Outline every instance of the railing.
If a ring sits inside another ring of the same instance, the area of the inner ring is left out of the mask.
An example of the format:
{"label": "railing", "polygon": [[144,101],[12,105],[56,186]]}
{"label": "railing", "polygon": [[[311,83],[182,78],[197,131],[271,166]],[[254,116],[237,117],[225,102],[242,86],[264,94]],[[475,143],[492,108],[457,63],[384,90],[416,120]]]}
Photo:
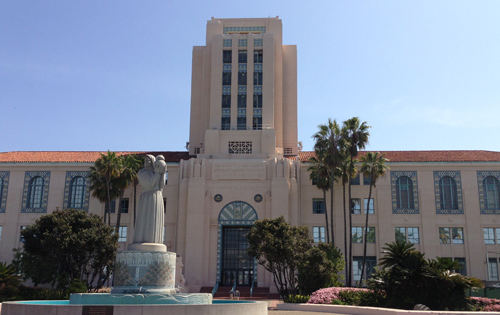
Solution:
{"label": "railing", "polygon": [[219,286],[219,282],[216,282],[212,291],[212,296],[214,296],[217,291]]}

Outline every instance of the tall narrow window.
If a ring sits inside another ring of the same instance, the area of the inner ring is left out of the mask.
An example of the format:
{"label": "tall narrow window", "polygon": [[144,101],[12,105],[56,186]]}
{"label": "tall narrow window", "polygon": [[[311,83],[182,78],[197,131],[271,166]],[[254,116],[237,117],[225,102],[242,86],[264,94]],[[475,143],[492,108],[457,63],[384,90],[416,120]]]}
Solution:
{"label": "tall narrow window", "polygon": [[3,196],[4,182],[3,178],[0,177],[0,208],[2,203],[3,199],[2,201]]}
{"label": "tall narrow window", "polygon": [[415,207],[414,203],[413,188],[413,183],[411,179],[406,176],[400,176],[396,181],[396,200],[398,209],[414,209]]}
{"label": "tall narrow window", "polygon": [[30,208],[41,208],[42,206],[42,202],[44,185],[44,181],[42,177],[38,176],[31,178],[28,188],[28,192],[27,207]]}
{"label": "tall narrow window", "polygon": [[229,86],[223,86],[222,97],[222,107],[221,126],[221,130],[230,130],[231,116],[231,87]]}
{"label": "tall narrow window", "polygon": [[367,198],[365,198],[364,201],[364,213],[366,214],[368,210],[368,214],[374,214],[374,199],[372,198],[370,198],[370,202],[369,203]]}
{"label": "tall narrow window", "polygon": [[119,229],[119,233],[118,242],[126,242],[127,240],[127,230],[128,230],[127,226],[120,226]]}
{"label": "tall narrow window", "polygon": [[440,179],[439,184],[440,201],[440,205],[442,210],[454,209],[458,209],[457,189],[457,185],[455,180],[450,176],[445,176]]}
{"label": "tall narrow window", "polygon": [[313,214],[324,214],[325,212],[325,201],[324,199],[314,198],[313,201]]}
{"label": "tall narrow window", "polygon": [[354,214],[361,214],[361,199],[359,198],[352,198],[351,201],[351,213]]}
{"label": "tall narrow window", "polygon": [[70,192],[68,204],[68,208],[75,209],[80,209],[84,208],[85,190],[86,186],[85,179],[81,176],[76,176],[71,180],[70,185]]}
{"label": "tall narrow window", "polygon": [[238,63],[247,63],[247,51],[245,50],[239,50],[238,53]]}
{"label": "tall narrow window", "polygon": [[224,64],[223,66],[223,70],[222,85],[227,85],[225,86],[231,85],[231,64]]}
{"label": "tall narrow window", "polygon": [[263,63],[263,51],[261,50],[254,50],[254,63]]}
{"label": "tall narrow window", "polygon": [[222,108],[230,108],[231,106],[231,95],[222,95]]}
{"label": "tall narrow window", "polygon": [[500,280],[499,279],[498,269],[497,258],[489,258],[488,261],[488,272],[489,280],[496,281]]}
{"label": "tall narrow window", "polygon": [[128,213],[129,211],[129,198],[122,198],[120,201],[119,209],[121,213]]}
{"label": "tall narrow window", "polygon": [[239,64],[238,77],[238,85],[247,85],[247,64]]}
{"label": "tall narrow window", "polygon": [[326,240],[325,231],[325,227],[321,226],[321,227],[320,227],[317,226],[313,227],[313,237],[314,243],[325,242]]}
{"label": "tall narrow window", "polygon": [[232,51],[230,50],[224,50],[223,53],[223,63],[226,63],[231,64],[232,62]]}
{"label": "tall narrow window", "polygon": [[[353,270],[352,268],[353,276],[353,280],[358,281],[360,280],[363,264],[363,256],[354,256],[353,259]],[[365,270],[365,274],[363,275],[363,279],[366,279],[365,280],[370,277],[376,265],[376,257],[374,256],[367,256],[366,259]]]}
{"label": "tall narrow window", "polygon": [[495,244],[495,228],[483,228],[484,242],[486,244]]}
{"label": "tall narrow window", "polygon": [[495,209],[500,209],[500,184],[498,179],[497,178],[492,176],[489,176],[484,179],[485,199],[486,209],[490,210]]}

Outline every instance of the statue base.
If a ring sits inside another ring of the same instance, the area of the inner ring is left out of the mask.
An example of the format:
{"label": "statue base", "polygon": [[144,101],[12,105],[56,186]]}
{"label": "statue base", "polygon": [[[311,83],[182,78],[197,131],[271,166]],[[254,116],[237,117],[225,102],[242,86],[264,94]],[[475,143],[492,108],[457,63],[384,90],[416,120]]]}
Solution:
{"label": "statue base", "polygon": [[167,248],[164,244],[154,243],[133,243],[128,245],[127,249],[130,251],[153,252],[167,252]]}
{"label": "statue base", "polygon": [[[166,294],[175,293],[175,279],[176,253],[169,252],[152,251],[127,251],[118,253],[116,257],[114,276],[114,284],[111,294],[143,294],[147,293],[156,294]],[[154,245],[165,245],[161,244],[151,244]]]}

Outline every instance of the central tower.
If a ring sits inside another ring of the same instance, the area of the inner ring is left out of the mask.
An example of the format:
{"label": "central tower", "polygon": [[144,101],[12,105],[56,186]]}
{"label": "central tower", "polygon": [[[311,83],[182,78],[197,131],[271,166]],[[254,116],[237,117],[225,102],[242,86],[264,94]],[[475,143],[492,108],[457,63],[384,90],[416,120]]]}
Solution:
{"label": "central tower", "polygon": [[207,22],[206,46],[195,46],[193,52],[190,134],[189,154],[200,157],[221,158],[268,158],[297,154],[297,54],[296,45],[282,45],[282,24],[280,18],[218,19],[213,18]]}

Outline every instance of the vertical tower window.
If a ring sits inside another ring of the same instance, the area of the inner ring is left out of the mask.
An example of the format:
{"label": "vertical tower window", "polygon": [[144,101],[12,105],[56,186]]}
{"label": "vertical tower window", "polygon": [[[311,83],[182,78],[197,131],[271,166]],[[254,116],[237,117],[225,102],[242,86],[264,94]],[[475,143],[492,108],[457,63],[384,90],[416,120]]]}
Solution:
{"label": "vertical tower window", "polygon": [[396,200],[398,209],[414,209],[413,182],[409,177],[405,176],[400,176],[396,181]]}
{"label": "vertical tower window", "polygon": [[499,181],[496,177],[490,176],[489,176],[484,179],[485,197],[485,199],[486,209],[490,210],[491,209],[499,209],[500,207],[500,185]]}
{"label": "vertical tower window", "polygon": [[3,178],[0,177],[0,207],[1,207],[3,195],[4,182]]}
{"label": "vertical tower window", "polygon": [[42,200],[44,185],[44,181],[42,177],[38,176],[36,176],[31,179],[29,183],[28,192],[27,208],[41,208],[42,206]]}
{"label": "vertical tower window", "polygon": [[247,65],[246,63],[244,64],[239,64],[238,79],[238,85],[247,85]]}
{"label": "vertical tower window", "polygon": [[247,63],[247,51],[245,50],[239,50],[238,53],[238,63]]}
{"label": "vertical tower window", "polygon": [[450,176],[445,176],[440,179],[439,184],[440,204],[441,210],[450,209],[458,209],[457,189],[457,185],[455,180]]}
{"label": "vertical tower window", "polygon": [[77,176],[72,179],[70,183],[70,192],[68,204],[68,208],[75,209],[80,209],[84,208],[85,187],[86,187],[85,179],[81,176]]}
{"label": "vertical tower window", "polygon": [[225,64],[224,63],[223,68],[222,85],[229,86],[227,85],[231,85],[231,64]]}
{"label": "vertical tower window", "polygon": [[263,63],[263,51],[261,50],[254,50],[254,63]]}
{"label": "vertical tower window", "polygon": [[254,64],[254,85],[262,85],[263,83],[263,77],[262,68],[262,64]]}
{"label": "vertical tower window", "polygon": [[232,51],[230,50],[223,50],[223,63],[230,63],[228,64],[232,63]]}
{"label": "vertical tower window", "polygon": [[232,39],[223,39],[223,47],[232,47]]}

